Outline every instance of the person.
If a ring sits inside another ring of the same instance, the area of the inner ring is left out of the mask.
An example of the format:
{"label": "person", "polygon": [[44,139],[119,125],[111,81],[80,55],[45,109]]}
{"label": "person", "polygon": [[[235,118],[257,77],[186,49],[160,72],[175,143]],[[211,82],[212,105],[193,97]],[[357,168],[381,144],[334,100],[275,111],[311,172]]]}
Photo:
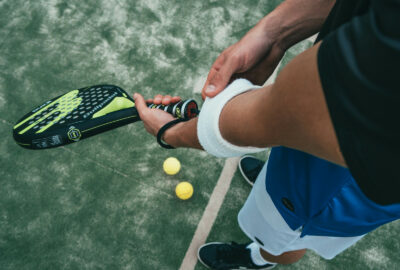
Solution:
{"label": "person", "polygon": [[[228,157],[263,151],[268,147],[273,147],[268,161],[264,164],[247,157],[242,159],[240,165],[244,174],[253,179],[257,176],[252,190],[238,217],[239,225],[252,241],[248,244],[224,243],[209,243],[199,248],[199,260],[212,269],[269,269],[279,264],[294,263],[302,257],[307,249],[311,249],[326,259],[331,259],[359,240],[367,233],[400,217],[399,174],[395,167],[400,160],[397,154],[400,149],[400,130],[397,119],[400,115],[397,66],[400,61],[400,29],[396,27],[400,10],[400,0],[286,0],[265,17],[238,42],[225,50],[213,64],[202,92],[205,101],[199,117],[183,122],[160,110],[147,108],[143,97],[139,93],[134,94],[135,103],[147,131],[161,139],[162,145],[203,149],[216,156]],[[260,87],[269,77],[289,47],[319,31],[319,35],[314,46],[297,56],[285,66],[272,85]],[[151,102],[169,104],[179,101],[178,97],[156,95]]]}

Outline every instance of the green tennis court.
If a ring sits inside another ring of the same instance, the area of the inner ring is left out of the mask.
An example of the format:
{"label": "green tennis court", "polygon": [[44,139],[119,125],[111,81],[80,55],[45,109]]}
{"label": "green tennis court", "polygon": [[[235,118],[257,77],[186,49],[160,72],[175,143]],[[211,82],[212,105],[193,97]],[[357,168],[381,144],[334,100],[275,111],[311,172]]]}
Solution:
{"label": "green tennis court", "polygon": [[[236,170],[234,159],[230,163],[199,151],[182,149],[170,151],[160,148],[155,139],[146,133],[142,123],[135,123],[68,146],[40,151],[27,150],[16,145],[12,137],[13,124],[24,114],[44,101],[70,90],[97,84],[116,84],[130,93],[138,92],[150,97],[158,93],[178,95],[201,102],[200,90],[212,63],[222,50],[239,39],[261,18],[281,2],[277,0],[215,1],[102,0],[70,1],[58,0],[44,1],[0,0],[0,174],[0,269],[147,269],[206,269],[194,261],[183,265],[188,249],[197,243],[192,241],[210,201],[218,180],[229,183],[226,196],[218,199],[223,203],[214,220],[206,219],[211,231],[205,237],[210,241],[248,241],[236,223],[236,215],[251,189]],[[399,250],[400,222],[395,222],[382,227],[333,260],[326,261],[310,251],[301,262],[291,266],[280,266],[276,269],[396,269],[400,267]],[[175,197],[174,188],[181,181],[190,181],[194,187],[194,195],[189,201],[181,201]],[[162,162],[171,155],[181,160],[182,168],[178,175],[168,176],[162,170]],[[279,68],[313,43],[307,40],[290,49]],[[260,158],[267,159],[269,153],[263,153]]]}

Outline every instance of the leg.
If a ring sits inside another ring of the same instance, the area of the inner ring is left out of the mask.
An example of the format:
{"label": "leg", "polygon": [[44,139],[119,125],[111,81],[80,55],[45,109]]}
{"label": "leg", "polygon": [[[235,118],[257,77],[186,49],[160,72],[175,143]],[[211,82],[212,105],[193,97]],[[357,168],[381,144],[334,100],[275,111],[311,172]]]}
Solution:
{"label": "leg", "polygon": [[283,253],[279,256],[275,256],[260,248],[260,252],[262,256],[266,261],[281,264],[290,264],[294,263],[298,261],[303,257],[306,252],[306,249],[292,251]]}

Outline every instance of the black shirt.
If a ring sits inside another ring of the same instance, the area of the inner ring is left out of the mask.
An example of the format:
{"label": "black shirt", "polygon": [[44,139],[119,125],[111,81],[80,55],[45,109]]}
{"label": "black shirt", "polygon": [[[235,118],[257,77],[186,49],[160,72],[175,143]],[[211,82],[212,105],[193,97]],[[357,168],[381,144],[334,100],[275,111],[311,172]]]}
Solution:
{"label": "black shirt", "polygon": [[340,147],[351,173],[366,196],[377,203],[384,205],[396,203],[400,203],[400,46],[400,0],[337,0],[321,31],[317,40],[323,40],[318,53],[318,65],[320,77],[331,118],[339,141]]}

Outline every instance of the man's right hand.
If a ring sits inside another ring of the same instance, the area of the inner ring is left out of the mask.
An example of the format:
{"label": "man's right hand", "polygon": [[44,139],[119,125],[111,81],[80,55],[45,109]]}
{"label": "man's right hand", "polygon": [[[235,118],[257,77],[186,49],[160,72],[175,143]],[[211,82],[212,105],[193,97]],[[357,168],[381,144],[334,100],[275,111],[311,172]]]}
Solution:
{"label": "man's right hand", "polygon": [[245,78],[258,85],[262,85],[271,75],[288,48],[300,41],[317,33],[320,29],[336,1],[332,0],[317,1],[313,0],[285,0],[281,4],[265,17],[238,42],[231,46],[221,53],[212,66],[205,84],[202,90],[202,97],[214,97],[224,89],[228,83],[237,78]]}
{"label": "man's right hand", "polygon": [[214,97],[219,93],[233,80],[237,78],[245,78],[258,85],[262,85],[270,76],[273,72],[286,51],[278,47],[273,36],[265,32],[261,23],[260,23],[252,29],[238,42],[224,50],[214,62],[208,75],[207,80],[202,90],[202,97]]}

